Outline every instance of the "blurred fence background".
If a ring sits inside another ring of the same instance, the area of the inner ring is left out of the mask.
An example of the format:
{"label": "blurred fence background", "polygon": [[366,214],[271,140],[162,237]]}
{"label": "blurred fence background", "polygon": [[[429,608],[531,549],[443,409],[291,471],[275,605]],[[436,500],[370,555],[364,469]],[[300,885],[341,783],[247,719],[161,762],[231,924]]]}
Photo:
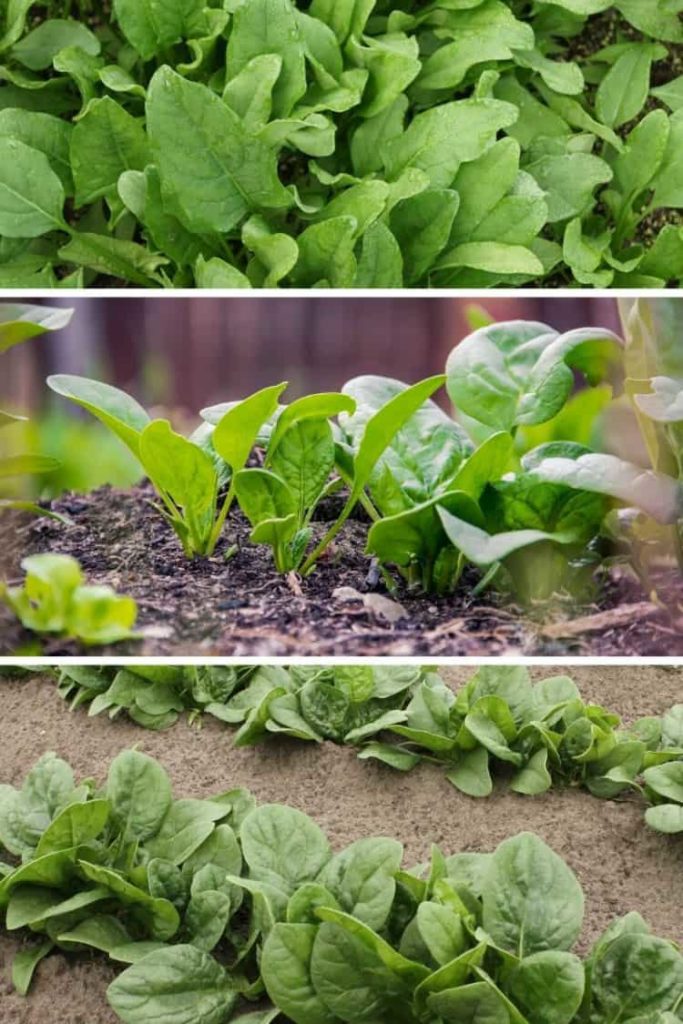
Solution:
{"label": "blurred fence background", "polygon": [[[53,497],[67,490],[86,491],[105,482],[126,488],[141,476],[140,465],[115,436],[86,413],[51,393],[44,383],[50,373],[73,373],[92,377],[124,388],[155,414],[169,417],[176,428],[188,434],[198,422],[198,411],[205,405],[242,398],[261,387],[288,380],[287,401],[313,390],[339,389],[351,376],[376,372],[411,382],[442,371],[449,352],[470,330],[466,313],[473,300],[444,298],[381,298],[263,297],[65,298],[53,296],[42,304],[74,307],[70,327],[11,349],[0,357],[0,406],[30,417],[0,432],[0,456],[28,453],[50,455],[59,468],[38,476],[5,479],[2,493],[14,497]],[[522,318],[545,321],[559,330],[591,325],[618,327],[616,305],[612,299],[485,298],[480,305],[496,320]]]}
{"label": "blurred fence background", "polygon": [[[472,299],[394,297],[390,298],[255,297],[129,298],[53,298],[44,304],[72,306],[76,312],[68,329],[10,350],[0,360],[0,397],[6,402],[38,413],[58,401],[43,385],[48,373],[61,372],[93,376],[131,391],[144,405],[163,405],[193,414],[204,405],[238,398],[278,380],[290,380],[290,398],[307,391],[338,388],[350,377],[363,373],[383,373],[409,382],[442,371],[450,349],[469,332],[466,308],[474,303]],[[482,298],[479,303],[496,319],[535,318],[563,330],[587,325],[619,328],[615,301],[608,298],[524,297],[514,298]]]}

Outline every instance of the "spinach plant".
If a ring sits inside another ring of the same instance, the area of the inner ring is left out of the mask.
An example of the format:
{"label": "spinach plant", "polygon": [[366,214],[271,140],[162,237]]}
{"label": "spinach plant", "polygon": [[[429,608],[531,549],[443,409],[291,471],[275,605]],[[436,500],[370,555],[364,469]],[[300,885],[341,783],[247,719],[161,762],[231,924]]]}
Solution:
{"label": "spinach plant", "polygon": [[18,0],[0,8],[1,103],[0,118],[0,285],[13,288],[126,284],[143,287],[484,287],[548,282],[596,287],[660,287],[683,280],[683,249],[679,220],[683,201],[681,83],[674,54],[683,40],[678,0],[557,0],[526,4],[513,0],[438,0],[427,7],[416,2],[253,0],[229,3],[168,0],[162,16],[147,16],[133,0],[119,0],[90,14],[89,0],[55,0],[30,18],[34,5]]}
{"label": "spinach plant", "polygon": [[313,534],[311,522],[320,500],[338,487],[337,479],[329,480],[335,466],[335,442],[330,418],[354,408],[352,400],[340,394],[314,394],[295,401],[282,411],[269,437],[263,467],[240,470],[235,479],[235,491],[240,507],[252,525],[251,541],[271,546],[276,569],[280,572],[296,570],[302,563]]}
{"label": "spinach plant", "polygon": [[242,901],[242,889],[227,882],[227,874],[241,874],[242,856],[233,825],[253,802],[246,792],[237,790],[217,795],[215,799],[174,799],[169,778],[161,765],[139,751],[127,750],[112,760],[105,787],[99,788],[92,779],[76,783],[71,767],[53,754],[47,754],[33,767],[20,790],[7,785],[0,788],[0,844],[13,860],[4,864],[0,884],[0,905],[8,931],[29,927],[41,941],[18,954],[13,967],[14,986],[26,993],[38,962],[54,948],[67,952],[89,949],[105,953],[116,963],[130,964],[173,941],[185,941],[209,954],[229,930]]}
{"label": "spinach plant", "polygon": [[67,639],[76,639],[88,644],[108,644],[135,637],[133,630],[137,616],[137,607],[133,598],[118,595],[108,586],[86,584],[79,562],[69,556],[45,553],[26,557],[21,564],[26,574],[24,584],[19,587],[9,587],[0,581],[0,600],[12,610],[25,628],[38,634],[55,634]]}
{"label": "spinach plant", "polygon": [[[395,437],[376,466],[369,483],[370,496],[381,516],[370,528],[367,549],[385,564],[396,564],[411,583],[429,592],[453,591],[467,562],[490,570],[489,580],[502,563],[517,593],[524,598],[546,596],[565,581],[570,560],[586,550],[586,545],[598,535],[606,510],[606,501],[590,493],[576,495],[570,487],[536,480],[533,468],[552,452],[578,458],[588,450],[572,443],[539,446],[520,460],[514,446],[518,426],[544,424],[559,415],[574,391],[576,371],[583,374],[592,386],[618,377],[622,357],[620,340],[610,332],[592,328],[560,335],[544,324],[511,322],[484,326],[463,340],[453,351],[447,363],[446,383],[458,415],[453,421],[433,403],[425,404]],[[380,377],[363,377],[349,382],[343,390],[357,399],[357,414],[342,419],[347,442],[353,449],[368,414],[405,387],[400,382]]]}
{"label": "spinach plant", "polygon": [[[175,432],[167,420],[151,420],[147,413],[132,397],[109,385],[70,375],[56,375],[47,380],[51,389],[86,409],[112,430],[139,460],[163,503],[156,507],[175,532],[188,556],[213,554],[235,494],[234,477],[245,465],[262,426],[273,414],[286,384],[265,388],[228,409],[208,438],[203,435],[190,440]],[[225,496],[219,507],[219,469],[229,476],[230,482]]]}
{"label": "spinach plant", "polygon": [[592,452],[568,458],[563,451],[552,452],[535,466],[534,475],[542,481],[598,494],[617,501],[626,508],[611,517],[609,533],[625,546],[631,565],[650,588],[648,550],[659,548],[675,555],[679,565],[683,567],[683,551],[680,528],[683,517],[683,444],[681,398],[683,391],[683,363],[678,352],[676,319],[679,307],[675,300],[663,299],[655,303],[641,299],[622,301],[620,305],[626,342],[624,352],[625,392],[640,428],[650,466],[633,463],[612,454]]}
{"label": "spinach plant", "polygon": [[72,709],[87,703],[90,716],[107,712],[112,719],[125,712],[136,723],[149,729],[162,730],[174,724],[183,710],[187,708],[192,719],[204,714],[213,714],[222,717],[226,703],[233,693],[244,686],[256,670],[245,666],[231,667],[217,667],[157,665],[128,665],[124,668],[113,670],[103,667],[71,666],[60,673],[58,687],[60,695],[71,703]]}

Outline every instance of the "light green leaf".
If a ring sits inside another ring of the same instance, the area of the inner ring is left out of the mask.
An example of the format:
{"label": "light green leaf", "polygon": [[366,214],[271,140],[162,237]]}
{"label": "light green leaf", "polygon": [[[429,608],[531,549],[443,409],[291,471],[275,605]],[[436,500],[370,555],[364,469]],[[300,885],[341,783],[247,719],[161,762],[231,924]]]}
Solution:
{"label": "light green leaf", "polygon": [[70,161],[70,142],[73,129],[68,122],[50,114],[14,108],[0,109],[0,133],[2,137],[14,138],[28,146],[45,154],[52,168],[59,177],[67,195],[73,194],[74,187]]}
{"label": "light green leaf", "polygon": [[683,515],[683,490],[678,482],[670,477],[628,462],[613,455],[589,453],[574,459],[560,457],[545,459],[533,469],[533,474],[540,480],[553,484],[564,484],[578,490],[589,491],[610,496],[629,505],[634,505],[646,512],[660,523],[673,523]]}
{"label": "light green leaf", "polygon": [[95,416],[118,436],[139,459],[139,444],[141,434],[152,421],[146,412],[135,400],[119,389],[87,378],[62,374],[49,376],[46,383],[54,392],[67,398],[84,408]]}
{"label": "light green leaf", "polygon": [[156,835],[171,805],[171,785],[166,772],[156,761],[139,751],[129,750],[120,753],[111,763],[108,776],[106,793],[112,809],[112,816],[117,822],[126,841],[143,842]]}
{"label": "light green leaf", "polygon": [[589,153],[568,153],[557,156],[543,156],[529,164],[526,169],[531,174],[546,193],[549,222],[563,221],[576,216],[582,216],[592,204],[595,190],[599,186],[611,181],[613,173],[608,164],[600,158]]}
{"label": "light green leaf", "polygon": [[129,42],[138,52],[145,61],[166,50],[182,38],[190,39],[200,37],[204,34],[205,28],[204,5],[203,0],[114,0],[114,13],[123,33]]}
{"label": "light green leaf", "polygon": [[417,114],[407,129],[400,135],[387,141],[383,150],[384,161],[389,178],[395,180],[408,166],[422,169],[429,177],[431,186],[437,189],[450,188],[458,169],[463,162],[476,159],[484,153],[495,140],[499,131],[513,124],[517,117],[516,108],[510,104],[492,99],[470,99],[443,104]]}
{"label": "light green leaf", "polygon": [[311,287],[324,285],[335,288],[347,288],[352,286],[355,280],[357,269],[357,264],[354,254],[354,248],[357,229],[357,222],[354,217],[342,216],[324,220],[318,224],[310,224],[297,238],[299,249],[299,259],[291,274],[292,284],[297,287]]}
{"label": "light green leaf", "polygon": [[75,126],[71,141],[71,160],[76,190],[76,202],[78,206],[88,205],[100,197],[114,193],[120,174],[130,170],[143,171],[149,161],[147,140],[142,124],[111,98],[105,97],[90,104],[82,119]]}
{"label": "light green leaf", "polygon": [[139,244],[121,239],[100,234],[82,232],[72,235],[70,242],[59,250],[59,256],[65,262],[92,269],[102,274],[122,279],[142,287],[150,287],[159,283],[158,269],[169,262],[165,257],[156,254]]}
{"label": "light green leaf", "polygon": [[250,61],[263,55],[278,55],[281,59],[281,68],[273,89],[273,112],[276,117],[288,117],[306,90],[306,74],[303,38],[299,26],[294,5],[288,0],[253,0],[249,3],[238,5],[234,13],[227,49],[227,71],[229,80],[242,72]]}
{"label": "light green leaf", "polygon": [[191,945],[177,945],[151,952],[126,970],[111,983],[107,991],[107,1001],[125,1024],[145,1024],[154,1019],[162,1020],[167,1024],[196,1024],[200,1019],[203,1024],[223,1024],[229,1018],[237,997],[229,974],[212,956]]}
{"label": "light green leaf", "polygon": [[483,896],[483,928],[500,947],[522,958],[546,950],[569,950],[579,936],[583,920],[584,898],[578,880],[563,860],[537,836],[531,833],[523,833],[500,844],[492,857]]}
{"label": "light green leaf", "polygon": [[64,189],[58,176],[52,169],[45,154],[12,137],[0,138],[0,234],[10,238],[34,238],[56,229],[62,229],[64,224],[62,211],[65,199]]}
{"label": "light green leaf", "polygon": [[515,18],[509,6],[499,0],[486,0],[472,9],[450,12],[442,29],[442,36],[455,40],[440,47],[425,60],[418,84],[425,89],[451,89],[459,86],[470,68],[480,63],[513,58],[513,50],[531,50],[534,45],[534,31],[530,25]]}
{"label": "light green leaf", "polygon": [[326,838],[316,824],[304,814],[294,808],[272,804],[265,804],[248,814],[242,825],[241,836],[243,853],[252,878],[266,882],[290,894],[303,882],[315,880],[330,857],[330,849]]}
{"label": "light green leaf", "polygon": [[50,68],[54,57],[62,50],[68,47],[78,47],[91,56],[98,56],[101,48],[98,38],[81,21],[51,18],[41,23],[12,47],[12,56],[26,67],[34,71],[40,71]]}
{"label": "light green leaf", "polygon": [[647,99],[649,88],[652,62],[666,57],[667,51],[664,47],[646,43],[635,43],[625,47],[600,83],[596,96],[596,111],[601,121],[615,129],[639,115]]}
{"label": "light green leaf", "polygon": [[[192,231],[229,231],[251,210],[266,208],[285,208],[291,205],[291,196],[278,179],[275,152],[248,133],[238,116],[206,86],[188,81],[166,66],[159,69],[150,82],[147,101],[147,120],[149,139],[169,209]],[[202,169],[201,181],[197,177],[198,168]]]}
{"label": "light green leaf", "polygon": [[573,531],[551,532],[534,529],[524,529],[508,531],[492,535],[483,530],[452,515],[445,508],[440,508],[439,513],[444,529],[452,544],[465,555],[468,560],[481,567],[487,567],[505,559],[513,553],[529,546],[548,541],[562,545],[576,543],[577,536]]}

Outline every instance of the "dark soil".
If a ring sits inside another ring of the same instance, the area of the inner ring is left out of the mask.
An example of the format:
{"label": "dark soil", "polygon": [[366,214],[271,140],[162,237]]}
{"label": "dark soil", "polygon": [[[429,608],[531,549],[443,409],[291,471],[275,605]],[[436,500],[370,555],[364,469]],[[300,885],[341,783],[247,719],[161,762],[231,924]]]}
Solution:
{"label": "dark soil", "polygon": [[[525,612],[493,589],[476,598],[471,593],[480,576],[473,572],[462,579],[455,595],[439,599],[411,593],[400,580],[392,596],[364,552],[367,524],[350,520],[333,549],[311,577],[280,576],[275,572],[268,549],[248,543],[249,527],[239,510],[232,513],[215,557],[187,561],[175,536],[149,503],[153,491],[146,485],[126,493],[106,487],[87,495],[68,495],[53,504],[53,509],[70,518],[69,526],[50,519],[0,518],[0,551],[5,562],[4,575],[14,586],[22,580],[20,561],[25,555],[46,551],[66,553],[78,558],[90,582],[109,584],[120,593],[132,595],[138,603],[141,640],[117,645],[110,652],[119,655],[303,656],[320,655],[378,656],[619,655],[674,655],[683,652],[679,619],[683,605],[683,583],[677,573],[659,582],[666,590],[669,613],[650,602],[635,579],[616,570],[602,577],[598,600],[579,605],[559,595],[550,607]],[[23,630],[7,610],[0,610],[0,654],[29,653],[36,640]],[[78,654],[78,645],[48,638],[41,651],[49,656]],[[226,561],[225,554],[234,543],[238,551]]]}

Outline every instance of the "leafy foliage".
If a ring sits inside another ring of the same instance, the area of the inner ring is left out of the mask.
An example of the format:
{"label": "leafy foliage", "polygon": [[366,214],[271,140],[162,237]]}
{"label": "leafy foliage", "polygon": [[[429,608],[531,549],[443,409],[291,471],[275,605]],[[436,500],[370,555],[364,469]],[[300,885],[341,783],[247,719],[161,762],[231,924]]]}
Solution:
{"label": "leafy foliage", "polygon": [[[456,695],[433,670],[407,666],[299,666],[289,667],[136,667],[94,669],[68,666],[58,670],[60,694],[75,707],[88,703],[90,715],[106,712],[113,717],[125,710],[137,723],[158,730],[172,725],[185,708],[193,716],[205,712],[237,728],[235,745],[252,745],[279,734],[310,742],[332,741],[357,747],[360,759],[376,759],[395,769],[408,772],[422,761],[441,764],[450,783],[470,797],[486,797],[492,793],[495,775],[507,777],[511,790],[526,795],[539,795],[554,786],[582,786],[595,796],[609,800],[643,788],[656,805],[665,797],[673,804],[682,804],[680,787],[683,762],[683,705],[676,705],[662,719],[649,717],[623,728],[615,712],[584,701],[571,677],[555,675],[533,685],[526,667],[482,666]],[[664,814],[676,821],[681,811],[649,810],[653,828]]]}
{"label": "leafy foliage", "polygon": [[[461,341],[448,358],[445,374],[410,385],[379,375],[349,380],[340,393],[309,394],[285,406],[279,400],[287,385],[270,386],[243,400],[202,409],[203,425],[188,439],[176,434],[166,420],[152,421],[134,399],[114,387],[78,377],[59,375],[48,378],[50,388],[93,413],[137,458],[163,500],[158,509],[178,535],[188,556],[213,554],[235,498],[252,527],[251,541],[270,547],[277,571],[310,573],[359,503],[371,520],[366,550],[388,571],[396,567],[410,586],[428,593],[452,593],[467,564],[483,570],[482,588],[494,580],[524,602],[542,601],[559,591],[583,593],[608,550],[630,563],[650,591],[648,545],[639,545],[639,525],[624,530],[635,514],[645,521],[648,538],[682,557],[679,524],[683,514],[681,378],[632,378],[636,344],[597,327],[559,333],[542,323],[514,321],[484,324]],[[599,413],[622,391],[632,403],[650,450],[653,469],[589,447],[585,415]],[[343,490],[343,505],[320,540],[313,519],[322,500]],[[432,398],[444,383],[457,413],[449,417]],[[668,310],[670,336],[676,333],[678,300],[655,300]],[[634,319],[625,312],[627,334]],[[657,354],[657,337],[649,344]],[[577,376],[585,386],[577,392]]]}
{"label": "leafy foliage", "polygon": [[[50,753],[37,762],[20,789],[5,785],[0,791],[0,842],[12,860],[1,869],[0,904],[8,931],[30,928],[41,941],[18,954],[13,971],[15,986],[26,993],[38,962],[55,947],[66,952],[93,949],[128,967],[108,986],[108,1001],[124,1024],[172,1017],[177,1023],[273,1020],[278,1014],[295,1024],[335,1020],[462,1021],[463,1013],[493,1021],[520,1020],[606,1024],[614,1019],[674,1022],[683,997],[683,958],[674,945],[653,935],[637,913],[615,920],[583,961],[572,950],[582,928],[585,901],[578,880],[559,856],[538,837],[527,832],[503,841],[495,851],[446,855],[434,845],[429,864],[404,869],[402,844],[391,838],[365,837],[334,853],[318,825],[299,810],[278,803],[258,806],[246,790],[233,790],[203,800],[175,798],[163,766],[138,751],[126,750],[113,759],[104,787],[91,780],[77,782],[69,765]],[[254,1000],[260,1004],[256,1014],[240,1015]]]}
{"label": "leafy foliage", "polygon": [[21,564],[26,574],[23,586],[13,588],[0,581],[0,598],[15,614],[25,628],[38,634],[55,634],[67,639],[76,639],[88,644],[109,644],[134,637],[133,629],[137,616],[137,605],[131,597],[119,596],[108,586],[86,584],[80,565],[75,559],[66,555],[45,553],[26,557]]}
{"label": "leafy foliage", "polygon": [[[87,27],[88,2],[53,2],[39,25],[28,18],[32,4],[19,0],[0,7],[0,53],[3,57],[0,116],[0,283],[6,287],[107,284],[114,280],[141,287],[483,287],[555,280],[597,287],[655,287],[683,280],[683,244],[677,213],[683,206],[681,85],[668,51],[683,41],[678,4],[565,0],[528,5],[512,0],[391,4],[384,0],[296,3],[291,0],[167,0],[114,0],[112,14]],[[609,10],[618,20],[613,43],[595,51],[600,16]]]}
{"label": "leafy foliage", "polygon": [[[312,552],[306,553],[312,536],[310,521],[320,499],[338,484],[327,485],[335,460],[334,434],[328,418],[355,409],[355,402],[347,396],[331,394],[309,395],[285,408],[278,401],[287,384],[267,387],[240,402],[203,409],[204,424],[189,440],[175,432],[167,420],[152,420],[134,399],[113,386],[70,375],[58,375],[47,378],[51,389],[89,411],[117,435],[140,462],[163,502],[159,510],[179,538],[187,555],[212,555],[233,502],[236,496],[253,527],[252,540],[272,546],[276,567],[281,571],[299,567],[305,556],[304,570],[311,570],[359,501],[370,473],[397,431],[444,381],[442,377],[430,378],[407,389],[367,422],[357,453],[349,461],[345,477],[350,483],[350,495],[332,528]],[[255,445],[265,446],[264,467],[245,468]],[[219,487],[228,485],[219,507]]]}

